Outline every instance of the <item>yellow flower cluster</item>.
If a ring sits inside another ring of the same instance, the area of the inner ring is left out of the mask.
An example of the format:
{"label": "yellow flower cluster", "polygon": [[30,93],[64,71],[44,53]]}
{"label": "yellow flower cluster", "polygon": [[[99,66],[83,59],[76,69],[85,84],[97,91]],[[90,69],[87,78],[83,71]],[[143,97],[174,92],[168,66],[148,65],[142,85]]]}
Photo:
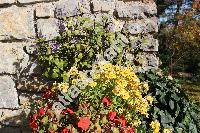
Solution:
{"label": "yellow flower cluster", "polygon": [[160,123],[156,120],[154,121],[152,121],[150,125],[153,130],[153,133],[159,133],[160,127]]}
{"label": "yellow flower cluster", "polygon": [[134,127],[138,127],[141,123],[142,122],[138,119],[136,120],[134,120],[132,124]]}
{"label": "yellow flower cluster", "polygon": [[57,90],[62,91],[60,92],[66,93],[67,92],[69,88],[69,84],[65,82],[59,83],[57,83],[55,82],[52,87],[51,90],[51,91],[55,92]]}
{"label": "yellow flower cluster", "polygon": [[148,91],[149,88],[147,83],[141,83],[139,79],[134,72],[132,68],[133,67],[127,66],[129,67],[121,67],[117,65],[113,65],[110,63],[102,63],[97,65],[96,66],[96,72],[94,75],[95,79],[97,80],[99,79],[104,84],[114,83],[116,85],[115,86],[112,90],[112,92],[116,95],[121,97],[126,100],[129,99],[130,99],[131,103],[130,101],[131,106],[135,108],[138,113],[139,111],[139,113],[147,116],[148,118],[148,113],[149,105],[152,104],[153,100],[154,99],[150,96],[143,97],[143,94]]}
{"label": "yellow flower cluster", "polygon": [[117,65],[113,65],[110,63],[100,63],[94,65],[92,71],[92,75],[91,73],[92,78],[87,78],[87,73],[79,71],[74,67],[72,67],[68,73],[67,72],[68,77],[74,77],[70,81],[68,85],[68,83],[63,83],[57,84],[59,90],[63,92],[67,92],[69,85],[70,84],[75,85],[80,81],[87,85],[86,86],[94,88],[98,85],[96,84],[100,84],[106,88],[112,86],[114,86],[111,91],[113,92],[113,94],[121,97],[125,100],[127,100],[130,102],[130,106],[134,109],[139,113],[148,117],[148,110],[151,103],[152,105],[153,99],[151,96],[147,96],[143,97],[143,95],[147,92],[149,88],[147,83],[142,83],[136,75],[133,70],[130,66],[126,67],[122,67]]}
{"label": "yellow flower cluster", "polygon": [[172,130],[170,129],[165,129],[164,128],[163,133],[172,133]]}
{"label": "yellow flower cluster", "polygon": [[93,88],[96,87],[97,83],[93,81],[91,82],[89,82],[88,85],[89,86]]}

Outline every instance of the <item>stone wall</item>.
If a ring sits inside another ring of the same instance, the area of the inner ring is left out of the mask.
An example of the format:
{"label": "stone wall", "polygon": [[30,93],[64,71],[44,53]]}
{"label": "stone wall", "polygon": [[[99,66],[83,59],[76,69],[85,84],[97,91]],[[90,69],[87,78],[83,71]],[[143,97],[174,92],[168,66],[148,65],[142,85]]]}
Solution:
{"label": "stone wall", "polygon": [[[67,17],[76,16],[83,13],[87,16],[99,18],[97,17],[101,15],[107,15],[118,22],[118,27],[120,30],[125,29],[129,31],[135,39],[132,43],[134,47],[140,44],[144,52],[138,55],[137,57],[142,64],[141,71],[145,71],[154,68],[158,68],[158,59],[156,56],[156,52],[158,49],[158,41],[152,36],[158,29],[156,14],[157,12],[156,5],[153,0],[0,0],[0,132],[11,132],[15,133],[19,132],[23,129],[23,132],[28,132],[20,125],[26,125],[23,120],[25,120],[28,113],[28,106],[30,98],[40,91],[44,87],[40,85],[44,83],[37,74],[33,59],[25,52],[24,48],[33,45],[35,38],[42,35],[49,39],[50,39],[59,34],[59,24],[63,17]],[[15,127],[13,129],[1,128],[1,125],[10,125]],[[145,41],[140,37],[137,35],[142,35],[145,39]]]}

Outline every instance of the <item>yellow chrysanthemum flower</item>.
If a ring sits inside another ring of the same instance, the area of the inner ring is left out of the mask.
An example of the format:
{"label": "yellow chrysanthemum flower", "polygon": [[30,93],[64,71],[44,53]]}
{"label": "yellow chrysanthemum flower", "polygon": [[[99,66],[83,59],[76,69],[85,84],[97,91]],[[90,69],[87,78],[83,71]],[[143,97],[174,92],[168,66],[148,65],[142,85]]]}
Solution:
{"label": "yellow chrysanthemum flower", "polygon": [[153,97],[151,96],[146,96],[145,98],[151,105],[153,101]]}
{"label": "yellow chrysanthemum flower", "polygon": [[153,130],[153,133],[159,133],[160,127],[160,123],[156,120],[154,121],[152,121],[150,125]]}
{"label": "yellow chrysanthemum flower", "polygon": [[58,83],[58,89],[63,92],[66,93],[67,92],[69,88],[69,84],[67,83]]}
{"label": "yellow chrysanthemum flower", "polygon": [[93,81],[91,82],[89,82],[88,85],[89,86],[93,88],[96,87],[97,83]]}
{"label": "yellow chrysanthemum flower", "polygon": [[141,123],[142,122],[138,119],[136,120],[134,120],[132,124],[134,127],[138,127]]}
{"label": "yellow chrysanthemum flower", "polygon": [[165,129],[164,128],[163,133],[172,133],[172,130],[170,129]]}

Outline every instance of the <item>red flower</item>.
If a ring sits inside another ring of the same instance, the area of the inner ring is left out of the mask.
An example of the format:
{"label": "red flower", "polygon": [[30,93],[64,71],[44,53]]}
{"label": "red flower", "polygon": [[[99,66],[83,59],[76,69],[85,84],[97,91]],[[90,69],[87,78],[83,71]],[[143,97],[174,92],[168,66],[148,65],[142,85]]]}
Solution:
{"label": "red flower", "polygon": [[38,116],[37,114],[33,114],[33,120],[35,120],[39,117]]}
{"label": "red flower", "polygon": [[122,114],[119,118],[119,120],[122,126],[125,127],[126,125],[126,121],[123,115]]}
{"label": "red flower", "polygon": [[105,96],[102,100],[102,103],[106,105],[106,106],[110,106],[112,103],[110,99],[106,97]]}
{"label": "red flower", "polygon": [[43,93],[43,97],[42,95],[43,99],[47,99],[52,97],[53,93],[50,91],[45,91],[47,92]]}
{"label": "red flower", "polygon": [[68,108],[64,110],[63,109],[62,114],[66,114],[67,113],[71,115],[75,114],[74,113],[74,111],[72,109]]}
{"label": "red flower", "polygon": [[47,104],[47,109],[51,109],[53,105],[50,103]]}
{"label": "red flower", "polygon": [[113,121],[116,125],[120,123],[119,119],[114,119]]}
{"label": "red flower", "polygon": [[109,118],[110,120],[114,120],[114,118],[115,118],[117,113],[113,111],[110,111],[109,114]]}
{"label": "red flower", "polygon": [[63,129],[61,133],[68,133],[70,131],[66,128],[64,129]]}
{"label": "red flower", "polygon": [[39,115],[41,116],[45,114],[45,112],[44,108],[40,108],[39,111]]}
{"label": "red flower", "polygon": [[30,127],[34,130],[36,130],[38,125],[37,124],[35,121],[33,121],[30,123]]}
{"label": "red flower", "polygon": [[86,117],[81,117],[79,122],[78,123],[78,127],[81,128],[81,129],[86,131],[89,127],[90,123],[90,118]]}

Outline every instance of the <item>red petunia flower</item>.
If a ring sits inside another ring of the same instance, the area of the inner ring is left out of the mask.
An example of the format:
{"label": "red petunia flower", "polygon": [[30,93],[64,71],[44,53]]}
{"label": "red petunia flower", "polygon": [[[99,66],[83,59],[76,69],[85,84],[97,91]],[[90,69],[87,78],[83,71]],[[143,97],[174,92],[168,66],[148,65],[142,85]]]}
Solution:
{"label": "red petunia flower", "polygon": [[51,109],[53,105],[54,104],[48,103],[47,105],[47,109]]}
{"label": "red petunia flower", "polygon": [[45,112],[44,108],[40,108],[39,111],[39,115],[41,116],[45,114]]}
{"label": "red petunia flower", "polygon": [[34,130],[36,130],[38,125],[37,124],[35,121],[33,121],[30,123],[30,127]]}
{"label": "red petunia flower", "polygon": [[114,120],[115,116],[116,118],[117,113],[113,111],[110,111],[109,114],[109,118],[110,120]]}
{"label": "red petunia flower", "polygon": [[110,99],[106,97],[105,96],[102,100],[102,103],[106,105],[106,106],[110,106],[112,103]]}
{"label": "red petunia flower", "polygon": [[114,119],[113,121],[117,126],[120,122],[119,119]]}
{"label": "red petunia flower", "polygon": [[71,115],[75,114],[74,113],[74,111],[72,109],[68,108],[66,110],[65,108],[62,112],[62,114],[66,114],[67,113]]}
{"label": "red petunia flower", "polygon": [[126,121],[123,115],[122,114],[119,118],[119,120],[122,126],[125,127],[126,125]]}
{"label": "red petunia flower", "polygon": [[63,129],[61,133],[68,133],[69,131],[70,130],[66,128],[64,129]]}
{"label": "red petunia flower", "polygon": [[81,117],[79,122],[78,123],[78,127],[81,128],[81,129],[86,131],[89,127],[90,123],[90,118],[86,117]]}
{"label": "red petunia flower", "polygon": [[43,97],[42,95],[43,99],[46,99],[44,100],[51,98],[53,95],[54,94],[50,91],[45,91],[47,92],[43,93]]}

